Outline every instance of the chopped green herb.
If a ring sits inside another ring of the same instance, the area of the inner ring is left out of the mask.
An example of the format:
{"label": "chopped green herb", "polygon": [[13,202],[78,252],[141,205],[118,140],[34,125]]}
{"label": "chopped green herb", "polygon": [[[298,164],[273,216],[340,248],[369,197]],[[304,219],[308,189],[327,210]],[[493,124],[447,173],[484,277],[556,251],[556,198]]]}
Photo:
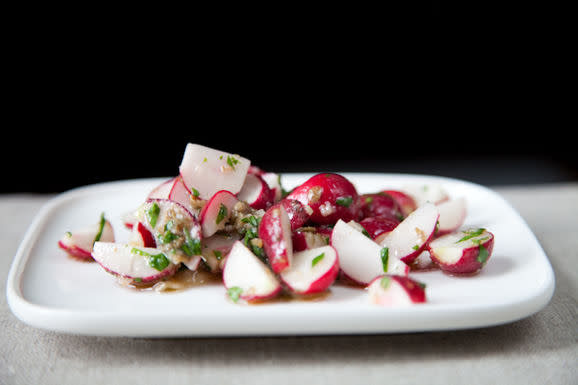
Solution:
{"label": "chopped green herb", "polygon": [[157,220],[160,212],[160,208],[158,204],[154,201],[152,204],[146,212],[147,218],[151,226],[154,228],[156,225]]}
{"label": "chopped green herb", "polygon": [[380,285],[383,289],[387,289],[391,283],[391,278],[387,276],[383,276],[380,281]]}
{"label": "chopped green herb", "polygon": [[373,197],[366,197],[365,199],[365,203],[368,204],[372,203],[373,201]]}
{"label": "chopped green herb", "polygon": [[221,203],[219,209],[216,220],[216,224],[218,224],[228,215],[228,211],[226,206],[225,205]]}
{"label": "chopped green herb", "polygon": [[261,219],[256,217],[252,215],[251,216],[243,218],[241,221],[244,223],[248,223],[255,227],[258,227]]}
{"label": "chopped green herb", "polygon": [[231,300],[235,303],[237,303],[243,291],[242,288],[238,287],[239,286],[235,286],[233,287],[232,287],[227,290],[227,294]]}
{"label": "chopped green herb", "polygon": [[218,250],[213,250],[213,253],[216,259],[220,261],[222,258],[222,252]]}
{"label": "chopped green herb", "polygon": [[458,243],[468,240],[477,236],[481,235],[485,230],[484,228],[480,228],[478,229],[466,230],[462,233],[467,234],[455,243]]}
{"label": "chopped green herb", "polygon": [[411,248],[416,251],[421,247],[419,245],[415,245]]}
{"label": "chopped green herb", "polygon": [[371,239],[371,236],[365,228],[362,229],[362,234]]}
{"label": "chopped green herb", "polygon": [[194,197],[199,197],[200,194],[198,190],[192,187],[191,188],[191,192]]}
{"label": "chopped green herb", "polygon": [[386,272],[388,271],[388,267],[389,251],[388,247],[385,247],[381,249],[381,258],[383,267],[383,271]]}
{"label": "chopped green herb", "polygon": [[416,282],[420,288],[424,289],[426,288],[426,284],[421,282],[417,282],[416,280]]}
{"label": "chopped green herb", "polygon": [[199,239],[193,238],[191,237],[189,232],[185,230],[185,241],[181,248],[186,255],[188,256],[199,255],[202,253],[201,248],[201,242]]}
{"label": "chopped green herb", "polygon": [[321,253],[321,254],[315,257],[312,261],[312,267],[313,267],[321,261],[324,257],[325,256],[324,253]]}
{"label": "chopped green herb", "polygon": [[235,169],[235,164],[236,166],[239,162],[240,161],[231,156],[227,156],[227,163],[231,168]]}
{"label": "chopped green herb", "polygon": [[104,214],[105,213],[101,213],[98,233],[97,233],[93,242],[93,245],[96,241],[97,243],[101,238],[106,220]]}
{"label": "chopped green herb", "polygon": [[203,162],[207,162],[207,158],[205,157],[203,160]]}
{"label": "chopped green herb", "polygon": [[72,233],[69,231],[68,231],[64,234],[68,237],[72,237]]}
{"label": "chopped green herb", "polygon": [[485,247],[480,244],[479,247],[479,254],[477,258],[477,261],[482,264],[485,264],[489,256],[489,252],[488,251]]}
{"label": "chopped green herb", "polygon": [[336,200],[336,204],[337,204],[344,207],[348,207],[352,204],[353,200],[354,199],[350,196],[345,196],[347,197],[338,197]]}
{"label": "chopped green herb", "polygon": [[133,281],[137,283],[138,283],[142,282],[142,278],[134,278]]}
{"label": "chopped green herb", "polygon": [[157,234],[157,238],[160,242],[162,244],[167,244],[180,237],[170,231],[165,231],[165,233],[161,234]]}
{"label": "chopped green herb", "polygon": [[170,263],[169,259],[162,253],[156,254],[151,254],[142,250],[136,248],[132,248],[131,253],[140,255],[148,258],[148,262],[149,266],[159,271],[164,270]]}

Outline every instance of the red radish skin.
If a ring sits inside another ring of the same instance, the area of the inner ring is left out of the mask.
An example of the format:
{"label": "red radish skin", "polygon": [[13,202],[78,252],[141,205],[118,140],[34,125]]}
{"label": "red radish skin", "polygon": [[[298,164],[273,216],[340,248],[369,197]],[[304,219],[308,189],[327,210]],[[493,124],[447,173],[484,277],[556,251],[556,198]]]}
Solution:
{"label": "red radish skin", "polygon": [[208,237],[216,233],[218,230],[223,229],[229,218],[234,207],[238,200],[231,192],[223,190],[215,193],[207,203],[203,207],[199,216],[203,235],[204,237]]}
{"label": "red radish skin", "polygon": [[391,232],[400,222],[398,219],[385,217],[367,217],[360,221],[359,223],[365,230],[374,241],[382,234]]}
{"label": "red radish skin", "polygon": [[291,227],[291,230],[295,230],[303,226],[308,222],[310,218],[310,214],[308,214],[306,208],[299,201],[291,199],[284,199],[275,205],[282,205],[288,215]]}
{"label": "red radish skin", "polygon": [[[237,289],[238,298],[249,302],[267,300],[275,297],[282,292],[282,287],[276,275],[256,256],[240,241],[236,241],[233,245],[224,264],[222,277],[224,286],[229,294],[232,290]],[[233,300],[231,293],[229,295]]]}
{"label": "red radish skin", "polygon": [[292,232],[292,237],[293,251],[296,252],[302,251],[308,249],[324,246],[329,244],[331,233],[331,229],[323,227],[309,227],[297,229]]}
{"label": "red radish skin", "polygon": [[364,194],[360,196],[360,213],[362,218],[383,216],[387,218],[399,218],[403,216],[401,210],[396,200],[388,194],[380,193],[374,193],[372,194]]}
{"label": "red radish skin", "polygon": [[396,190],[384,190],[381,192],[387,194],[390,196],[396,201],[404,217],[408,216],[412,212],[418,207],[414,199],[409,195],[402,191]]}
{"label": "red radish skin", "polygon": [[273,204],[275,198],[274,191],[270,189],[269,185],[259,176],[254,174],[248,174],[245,179],[245,183],[240,191],[237,195],[238,199],[249,204],[250,207],[256,210],[262,209],[266,209]]}
{"label": "red radish skin", "polygon": [[191,206],[191,199],[192,193],[186,186],[180,176],[175,178],[168,196],[169,200],[176,202],[187,208],[192,214],[198,211]]}
{"label": "red radish skin", "polygon": [[93,259],[90,251],[84,249],[74,245],[67,245],[64,241],[60,240],[57,245],[66,252],[70,256],[77,259],[89,262],[93,261]]}
{"label": "red radish skin", "polygon": [[[436,239],[429,244],[428,248],[432,261],[436,263],[442,271],[451,275],[473,275],[479,273],[486,264],[492,255],[494,244],[494,235],[490,232],[484,229],[469,229],[462,231],[448,234]],[[467,240],[459,241],[465,237],[468,237],[478,231],[482,232],[478,235],[474,236]]]}
{"label": "red radish skin", "polygon": [[425,285],[409,277],[396,275],[387,274],[375,278],[368,286],[368,295],[371,303],[376,305],[396,307],[399,306],[410,306],[414,304],[426,303],[426,298]]}
{"label": "red radish skin", "polygon": [[294,189],[286,198],[297,200],[311,209],[311,221],[316,224],[334,224],[340,219],[347,221],[357,219],[359,214],[359,196],[354,185],[347,179],[341,175],[332,173],[324,173],[315,175],[299,186]]}
{"label": "red radish skin", "polygon": [[339,264],[337,252],[332,246],[322,246],[295,253],[293,257],[293,266],[280,274],[281,280],[285,283],[292,293],[300,295],[306,295],[318,293],[325,291],[335,282],[339,272]]}
{"label": "red radish skin", "polygon": [[293,250],[292,247],[292,235],[289,217],[283,205],[279,204],[272,207],[266,211],[261,220],[258,228],[259,237],[263,243],[263,248],[269,260],[270,265],[275,273],[280,273],[291,266]]}
{"label": "red radish skin", "polygon": [[136,222],[136,223],[132,228],[131,237],[128,243],[135,246],[151,248],[156,248],[156,242],[153,235],[149,230],[144,224],[140,222]]}

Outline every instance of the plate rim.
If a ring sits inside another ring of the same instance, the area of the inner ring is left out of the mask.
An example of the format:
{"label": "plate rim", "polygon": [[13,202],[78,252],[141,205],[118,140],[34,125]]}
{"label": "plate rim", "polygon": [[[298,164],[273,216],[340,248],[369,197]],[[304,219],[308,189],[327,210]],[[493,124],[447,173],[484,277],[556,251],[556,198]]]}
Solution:
{"label": "plate rim", "polygon": [[[399,325],[380,331],[375,325],[366,330],[351,331],[351,327],[338,329],[332,328],[301,330],[289,328],[285,330],[263,330],[259,332],[248,330],[238,330],[234,332],[196,333],[187,330],[177,329],[161,333],[149,333],[143,330],[121,327],[116,331],[98,326],[107,324],[106,313],[81,310],[61,309],[30,302],[22,293],[22,279],[34,245],[42,234],[42,228],[53,211],[70,200],[88,193],[93,193],[103,189],[110,189],[120,185],[161,182],[172,177],[138,178],[103,182],[76,187],[56,195],[43,204],[26,231],[18,247],[10,268],[6,285],[6,297],[10,310],[20,321],[37,328],[72,334],[108,336],[157,337],[209,337],[242,336],[299,335],[348,334],[390,334],[404,332],[422,332],[467,329],[493,326],[513,322],[530,316],[541,310],[550,302],[555,290],[555,275],[550,261],[533,231],[520,214],[505,198],[491,188],[472,182],[450,177],[420,174],[360,172],[334,172],[349,178],[362,178],[388,177],[443,181],[468,185],[491,194],[505,204],[526,228],[546,267],[544,284],[522,300],[515,302],[515,309],[511,309],[504,315],[491,320],[481,317],[476,319],[473,315],[482,315],[487,306],[470,308],[469,322],[453,324],[444,318],[445,325],[431,325],[427,328],[408,325]],[[279,173],[280,177],[287,176],[299,179],[304,179],[316,174],[314,171],[305,173]],[[446,306],[446,311],[459,311],[462,305]],[[492,304],[492,310],[497,306],[512,307],[512,303]],[[70,321],[78,318],[84,321],[83,327]],[[251,307],[251,314],[261,307]],[[437,309],[443,309],[444,305],[436,304]],[[410,311],[415,314],[417,307],[412,307]],[[423,308],[431,314],[431,309],[427,306]],[[245,309],[237,313],[241,317]],[[132,320],[125,319],[124,323]],[[397,315],[404,313],[397,311]]]}

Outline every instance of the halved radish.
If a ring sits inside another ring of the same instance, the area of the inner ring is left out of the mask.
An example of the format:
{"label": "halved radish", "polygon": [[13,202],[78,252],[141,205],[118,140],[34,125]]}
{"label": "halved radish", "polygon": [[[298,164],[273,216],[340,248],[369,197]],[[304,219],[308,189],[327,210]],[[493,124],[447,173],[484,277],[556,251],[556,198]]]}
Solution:
{"label": "halved radish", "polygon": [[494,243],[494,235],[490,232],[482,228],[470,229],[448,234],[433,240],[428,247],[432,260],[444,271],[453,274],[473,274],[479,272],[485,265],[492,254]]}
{"label": "halved radish", "polygon": [[332,233],[330,243],[336,250],[339,257],[340,268],[343,274],[351,280],[359,284],[365,285],[369,283],[376,277],[385,273],[404,275],[409,274],[409,266],[400,260],[394,255],[389,254],[386,248],[382,247],[365,235],[354,226],[343,221],[339,220],[334,227]]}
{"label": "halved radish", "polygon": [[260,175],[263,180],[267,183],[273,194],[274,203],[281,200],[283,196],[283,189],[281,183],[281,177],[279,174],[271,172],[265,172]]}
{"label": "halved radish", "polygon": [[274,297],[281,292],[282,287],[278,279],[272,271],[240,241],[236,241],[228,254],[223,271],[223,283],[227,291],[228,296],[236,303],[240,298],[246,301],[262,300]]}
{"label": "halved radish", "polygon": [[267,210],[261,219],[258,230],[259,236],[263,244],[263,249],[268,258],[270,265],[275,273],[279,273],[291,266],[293,250],[292,245],[292,236],[290,220],[286,211],[282,204],[278,204]]}
{"label": "halved radish", "polygon": [[218,191],[225,190],[235,194],[241,190],[250,165],[250,161],[238,155],[221,151],[197,144],[188,143],[185,150],[179,169],[180,174],[187,188],[191,191],[198,191],[200,199],[209,199]]}
{"label": "halved radish", "polygon": [[308,212],[306,207],[298,201],[293,199],[284,199],[279,202],[275,205],[282,205],[288,215],[291,227],[291,231],[297,229],[303,226],[307,223],[310,218],[310,214]]}
{"label": "halved radish", "polygon": [[199,216],[203,235],[204,237],[208,237],[214,234],[219,230],[223,229],[231,216],[233,209],[238,200],[230,191],[222,190],[215,193],[204,206]]}
{"label": "halved radish", "polygon": [[260,176],[253,174],[247,174],[242,188],[236,196],[240,200],[248,203],[250,207],[257,210],[260,209],[267,209],[274,201],[274,192],[270,189],[268,185]]}
{"label": "halved radish", "polygon": [[439,212],[439,223],[437,231],[435,235],[437,237],[456,231],[461,226],[462,226],[465,220],[467,212],[466,202],[465,198],[461,197],[456,199],[447,200],[437,205]]}
{"label": "halved radish", "polygon": [[384,190],[380,192],[387,194],[393,198],[397,203],[400,209],[403,216],[405,217],[409,215],[413,211],[418,207],[415,201],[411,196],[404,192],[399,190],[393,190]]}
{"label": "halved radish", "polygon": [[438,204],[445,201],[449,199],[450,197],[448,193],[442,185],[437,183],[431,183],[427,184],[414,184],[406,185],[402,190],[413,198],[417,206],[418,207],[428,202],[435,204]]}
{"label": "halved radish", "polygon": [[200,246],[202,237],[201,227],[195,216],[181,204],[167,199],[153,199],[145,202],[141,206],[137,212],[137,218],[152,234],[156,243],[156,247],[166,254],[171,259],[173,263],[188,262],[193,256],[202,254]]}
{"label": "halved radish", "polygon": [[202,258],[209,270],[214,273],[221,271],[227,255],[236,241],[240,239],[238,233],[226,234],[218,234],[218,233],[206,238],[204,238],[201,243],[202,254]]}
{"label": "halved radish", "polygon": [[428,241],[432,239],[436,229],[436,225],[439,217],[439,211],[435,204],[428,202],[420,206],[407,217],[393,230],[381,240],[380,246],[388,249],[390,256],[394,256],[409,264],[423,251],[426,246]]}
{"label": "halved radish", "polygon": [[133,225],[128,243],[128,244],[133,246],[142,247],[147,247],[152,248],[156,247],[156,242],[150,230],[141,222],[137,222]]}
{"label": "halved radish", "polygon": [[280,276],[291,292],[302,295],[317,293],[327,290],[333,283],[336,279],[339,272],[339,264],[337,252],[332,246],[323,246],[294,253],[292,266],[281,273]]}
{"label": "halved radish", "polygon": [[368,286],[368,295],[370,303],[377,305],[394,307],[403,306],[409,306],[415,304],[426,302],[425,285],[409,277],[394,275],[383,275],[374,279]]}
{"label": "halved radish", "polygon": [[110,222],[104,218],[104,214],[102,214],[99,222],[93,225],[70,232],[66,232],[64,236],[58,242],[59,247],[64,250],[70,255],[76,258],[89,261],[93,259],[91,255],[94,242],[101,241],[113,242],[115,240],[113,228]]}
{"label": "halved radish", "polygon": [[339,219],[346,221],[358,218],[359,212],[359,196],[354,185],[348,179],[341,175],[333,173],[322,173],[315,175],[293,190],[286,198],[298,200],[305,206],[311,208],[311,215],[310,220],[316,224],[333,224]]}
{"label": "halved radish", "polygon": [[95,242],[92,254],[93,258],[109,273],[125,278],[130,279],[132,284],[145,283],[150,283],[172,275],[176,272],[178,265],[173,263],[162,251],[156,248],[151,248],[137,247],[130,245],[111,242]]}

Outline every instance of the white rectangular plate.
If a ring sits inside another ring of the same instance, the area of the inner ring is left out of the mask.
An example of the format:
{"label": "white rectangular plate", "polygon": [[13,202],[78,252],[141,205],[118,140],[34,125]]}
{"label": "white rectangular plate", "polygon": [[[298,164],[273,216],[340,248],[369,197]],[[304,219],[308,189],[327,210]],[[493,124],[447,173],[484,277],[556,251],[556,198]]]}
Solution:
{"label": "white rectangular plate", "polygon": [[[103,211],[112,223],[118,240],[127,239],[128,233],[121,221],[122,215],[138,206],[162,179],[142,179],[107,183],[78,188],[59,195],[45,205],[32,223],[17,252],[7,282],[7,300],[14,314],[25,323],[39,328],[77,334],[112,336],[181,337],[349,334],[417,332],[485,327],[519,320],[540,310],[550,301],[554,288],[554,274],[548,259],[528,226],[513,208],[495,192],[479,185],[454,179],[422,175],[342,173],[354,183],[361,194],[400,187],[412,183],[441,183],[453,198],[465,196],[468,206],[468,215],[464,227],[484,227],[495,234],[494,252],[484,269],[476,276],[457,278],[436,271],[411,273],[411,276],[427,285],[428,303],[405,308],[385,308],[369,304],[366,291],[338,285],[333,286],[329,295],[323,301],[295,301],[253,305],[234,304],[228,299],[222,285],[209,285],[172,293],[133,290],[121,286],[96,263],[82,263],[73,260],[57,247],[57,242],[65,232],[94,223]],[[289,189],[306,180],[311,174],[282,174],[283,187]]]}

